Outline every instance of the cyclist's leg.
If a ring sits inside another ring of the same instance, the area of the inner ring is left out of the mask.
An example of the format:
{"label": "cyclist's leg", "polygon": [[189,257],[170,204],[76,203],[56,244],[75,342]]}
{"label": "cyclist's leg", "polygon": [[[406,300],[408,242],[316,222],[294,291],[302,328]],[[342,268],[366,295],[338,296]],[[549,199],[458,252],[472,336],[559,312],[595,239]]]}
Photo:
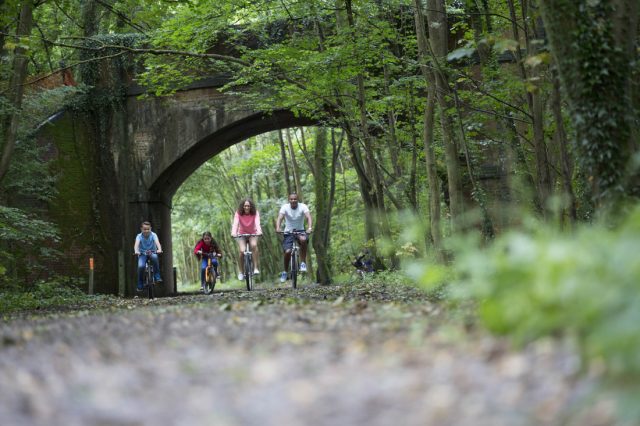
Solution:
{"label": "cyclist's leg", "polygon": [[246,239],[244,238],[237,238],[238,245],[239,249],[238,264],[238,268],[239,274],[242,274],[244,270],[244,253],[246,245]]}
{"label": "cyclist's leg", "polygon": [[155,281],[157,282],[161,280],[160,270],[159,259],[157,254],[155,253],[150,254],[152,262],[154,269]]}
{"label": "cyclist's leg", "polygon": [[299,245],[300,247],[299,256],[299,263],[305,263],[305,267],[306,265],[308,241],[307,235],[306,233],[297,236]]}
{"label": "cyclist's leg", "polygon": [[143,287],[143,279],[145,271],[146,263],[146,255],[142,254],[138,257],[138,280],[137,287],[140,291]]}
{"label": "cyclist's leg", "polygon": [[201,288],[205,288],[206,269],[208,265],[207,257],[203,256],[202,255],[201,264],[201,271],[200,275],[201,281]]}
{"label": "cyclist's leg", "polygon": [[255,237],[251,237],[249,243],[251,248],[254,271],[258,271],[259,270],[259,266],[258,245],[258,236],[253,236]]}
{"label": "cyclist's leg", "polygon": [[305,233],[306,234],[301,234],[296,236],[298,239],[298,244],[300,247],[300,261],[303,262],[307,257],[307,244],[309,241],[307,234]]}
{"label": "cyclist's leg", "polygon": [[291,252],[293,247],[293,243],[295,236],[290,234],[284,236],[283,243],[284,259],[284,263],[285,271],[289,272],[289,265],[291,256]]}
{"label": "cyclist's leg", "polygon": [[289,265],[291,256],[291,252],[293,244],[293,235],[284,235],[282,243],[283,253],[284,268],[280,278],[281,283],[286,281],[289,269]]}
{"label": "cyclist's leg", "polygon": [[211,262],[213,269],[217,277],[218,274],[218,271],[219,263],[218,259],[214,258],[213,258]]}

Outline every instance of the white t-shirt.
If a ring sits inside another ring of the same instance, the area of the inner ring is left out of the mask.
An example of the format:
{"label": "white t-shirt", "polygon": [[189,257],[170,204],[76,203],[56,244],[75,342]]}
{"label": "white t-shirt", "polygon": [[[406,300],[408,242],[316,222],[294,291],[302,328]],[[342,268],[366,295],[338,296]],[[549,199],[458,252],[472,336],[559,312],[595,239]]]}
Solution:
{"label": "white t-shirt", "polygon": [[305,214],[309,212],[309,209],[307,205],[299,202],[296,209],[292,209],[289,202],[285,204],[280,208],[279,214],[283,214],[285,219],[285,232],[290,232],[294,230],[304,230],[304,222]]}

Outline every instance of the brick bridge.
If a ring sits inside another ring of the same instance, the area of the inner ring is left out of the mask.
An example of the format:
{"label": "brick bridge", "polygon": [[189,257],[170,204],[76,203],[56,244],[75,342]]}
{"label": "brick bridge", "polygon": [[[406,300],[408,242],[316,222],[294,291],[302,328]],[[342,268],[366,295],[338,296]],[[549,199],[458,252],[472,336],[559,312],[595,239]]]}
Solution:
{"label": "brick bridge", "polygon": [[59,271],[71,276],[88,274],[89,257],[95,257],[95,288],[98,292],[132,295],[134,291],[135,261],[132,255],[134,238],[143,220],[150,220],[163,245],[162,272],[165,284],[161,292],[170,295],[174,290],[172,255],[171,216],[172,197],[181,184],[202,164],[225,149],[250,137],[277,129],[314,124],[311,120],[295,117],[290,111],[274,111],[271,115],[257,112],[233,95],[223,94],[219,89],[225,81],[209,79],[166,98],[139,98],[140,91],[135,87],[129,88],[121,111],[114,112],[111,117],[101,117],[107,124],[104,138],[99,138],[81,112],[66,111],[50,125],[44,126],[39,135],[40,143],[52,147],[54,171],[58,173],[58,194],[49,206],[50,217],[59,227],[66,256],[62,265],[57,265]]}

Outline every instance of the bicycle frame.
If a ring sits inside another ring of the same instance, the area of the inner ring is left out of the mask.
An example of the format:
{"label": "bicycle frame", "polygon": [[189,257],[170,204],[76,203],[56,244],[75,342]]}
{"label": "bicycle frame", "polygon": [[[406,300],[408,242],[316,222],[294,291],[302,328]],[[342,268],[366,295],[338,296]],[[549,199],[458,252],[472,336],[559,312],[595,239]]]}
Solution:
{"label": "bicycle frame", "polygon": [[284,232],[283,235],[294,235],[289,264],[289,268],[291,279],[292,288],[297,289],[297,281],[300,261],[299,256],[300,247],[298,239],[298,235],[307,235],[306,231],[298,231],[294,230],[289,232]]}
{"label": "bicycle frame", "polygon": [[148,250],[143,253],[146,257],[145,268],[143,278],[143,290],[146,290],[149,299],[154,299],[154,289],[156,284],[155,279],[155,273],[153,263],[151,257],[152,254],[157,253],[154,251]]}
{"label": "bicycle frame", "polygon": [[218,256],[214,251],[213,253],[203,253],[202,256],[207,256],[207,266],[205,269],[205,280],[203,290],[204,293],[207,294],[213,293],[217,279],[218,275],[213,264],[212,259]]}
{"label": "bicycle frame", "polygon": [[247,291],[252,291],[254,286],[254,269],[253,254],[251,250],[250,243],[250,238],[260,236],[257,234],[240,234],[235,237],[245,239],[245,248],[243,254],[243,274],[246,285]]}

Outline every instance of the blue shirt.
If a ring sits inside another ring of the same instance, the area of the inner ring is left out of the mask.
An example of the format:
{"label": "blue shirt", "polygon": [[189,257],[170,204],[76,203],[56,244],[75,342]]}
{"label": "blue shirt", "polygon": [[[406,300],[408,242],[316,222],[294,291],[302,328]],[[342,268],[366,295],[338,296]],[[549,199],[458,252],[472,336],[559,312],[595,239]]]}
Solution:
{"label": "blue shirt", "polygon": [[143,253],[148,250],[156,252],[157,248],[155,241],[157,240],[157,235],[153,232],[151,232],[148,238],[145,238],[143,234],[139,233],[136,238],[139,242],[139,252]]}

